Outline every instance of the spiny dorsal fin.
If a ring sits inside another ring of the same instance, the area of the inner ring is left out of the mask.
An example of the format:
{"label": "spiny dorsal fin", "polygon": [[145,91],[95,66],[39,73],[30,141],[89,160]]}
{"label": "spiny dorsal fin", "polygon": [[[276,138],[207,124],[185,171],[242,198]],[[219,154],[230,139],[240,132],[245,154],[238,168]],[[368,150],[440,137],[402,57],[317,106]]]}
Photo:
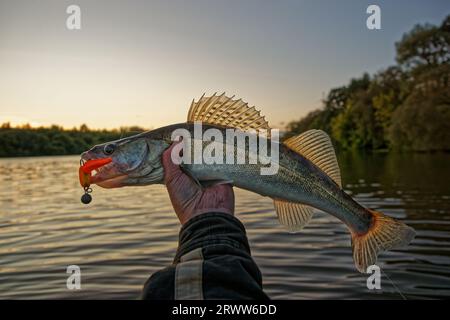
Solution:
{"label": "spiny dorsal fin", "polygon": [[297,232],[301,230],[311,219],[313,214],[313,209],[309,206],[298,203],[289,202],[281,200],[274,199],[275,210],[276,210],[279,222],[287,228],[291,232]]}
{"label": "spiny dorsal fin", "polygon": [[300,154],[315,164],[341,187],[341,178],[340,171],[335,152],[330,138],[324,131],[312,129],[301,134],[290,138],[284,141],[285,145],[294,151]]}
{"label": "spiny dorsal fin", "polygon": [[251,129],[257,130],[262,129],[269,130],[270,128],[267,121],[265,119],[255,107],[249,107],[247,103],[243,102],[241,99],[233,100],[234,96],[228,98],[224,93],[221,95],[214,95],[210,97],[205,97],[204,95],[196,102],[193,100],[188,113],[187,121],[189,122],[200,121],[204,123],[220,125],[223,126],[236,128],[245,131]]}

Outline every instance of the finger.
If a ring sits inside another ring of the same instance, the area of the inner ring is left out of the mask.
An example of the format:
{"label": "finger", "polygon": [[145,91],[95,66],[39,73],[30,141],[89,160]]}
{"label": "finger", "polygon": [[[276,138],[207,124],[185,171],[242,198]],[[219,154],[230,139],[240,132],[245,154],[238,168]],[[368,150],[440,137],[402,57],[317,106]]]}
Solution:
{"label": "finger", "polygon": [[235,199],[234,195],[233,186],[230,184],[222,184],[224,185],[220,185],[216,186],[215,190],[213,190],[216,194],[220,195],[221,204],[225,207],[231,209],[234,213]]}
{"label": "finger", "polygon": [[164,181],[169,192],[175,194],[175,196],[181,200],[182,196],[178,191],[183,189],[191,191],[190,189],[194,189],[194,193],[200,189],[196,182],[190,177],[183,172],[179,165],[178,165],[173,162],[173,157],[178,156],[183,149],[179,149],[183,146],[182,142],[175,142],[162,154],[162,162],[164,169]]}
{"label": "finger", "polygon": [[182,142],[173,142],[168,149],[165,150],[162,155],[162,163],[164,170],[164,181],[167,182],[169,178],[170,180],[182,174],[183,174],[179,166],[173,162],[172,153],[178,149],[177,145],[178,145]]}
{"label": "finger", "polygon": [[208,188],[209,189],[204,190],[196,210],[196,212],[200,211],[204,212],[208,211],[217,211],[229,213],[233,214],[234,212],[235,201],[233,189],[231,185],[227,184],[223,184]]}
{"label": "finger", "polygon": [[166,185],[172,204],[178,216],[186,212],[192,212],[196,205],[197,201],[201,197],[201,193],[199,189],[191,184],[188,177],[181,175],[170,183]]}

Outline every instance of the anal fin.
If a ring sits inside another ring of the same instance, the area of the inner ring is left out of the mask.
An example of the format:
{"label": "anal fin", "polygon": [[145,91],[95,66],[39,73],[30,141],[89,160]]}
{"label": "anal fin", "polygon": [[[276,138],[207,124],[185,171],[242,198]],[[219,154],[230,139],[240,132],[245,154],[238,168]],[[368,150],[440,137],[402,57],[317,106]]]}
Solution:
{"label": "anal fin", "polygon": [[290,232],[298,232],[309,222],[313,215],[313,211],[312,207],[299,203],[290,202],[282,200],[274,199],[274,204],[277,215],[280,223],[286,227]]}

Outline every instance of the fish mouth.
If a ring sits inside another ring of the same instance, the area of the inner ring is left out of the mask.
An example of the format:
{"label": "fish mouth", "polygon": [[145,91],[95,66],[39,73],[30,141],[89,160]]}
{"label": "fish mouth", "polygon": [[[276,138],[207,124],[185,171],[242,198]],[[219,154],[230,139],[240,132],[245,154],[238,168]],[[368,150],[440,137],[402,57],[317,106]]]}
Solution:
{"label": "fish mouth", "polygon": [[104,188],[114,188],[122,186],[122,182],[126,179],[128,175],[120,172],[114,164],[114,162],[105,165],[93,171],[92,170],[91,183]]}
{"label": "fish mouth", "polygon": [[91,182],[103,188],[118,188],[123,186],[123,182],[127,177],[128,176],[123,174],[117,176],[104,179],[100,178],[95,178],[95,176],[93,176]]}
{"label": "fish mouth", "polygon": [[[145,160],[148,157],[149,149],[147,144],[145,144],[146,147],[141,160],[132,162],[121,159],[120,155],[119,153],[119,158],[115,157],[111,157],[112,161],[91,171],[90,180],[89,182],[104,188],[116,188],[124,186],[124,182],[127,178],[132,177],[135,172],[139,172],[140,169],[146,165]],[[102,159],[105,156],[91,150],[84,152],[81,156],[82,162],[92,160]]]}
{"label": "fish mouth", "polygon": [[[101,187],[106,188],[114,188],[123,186],[122,182],[126,179],[128,175],[118,170],[117,166],[113,161],[94,170],[92,170],[90,177],[90,184],[95,184]],[[87,153],[82,155],[81,159],[84,161],[102,159],[97,157],[93,157]]]}

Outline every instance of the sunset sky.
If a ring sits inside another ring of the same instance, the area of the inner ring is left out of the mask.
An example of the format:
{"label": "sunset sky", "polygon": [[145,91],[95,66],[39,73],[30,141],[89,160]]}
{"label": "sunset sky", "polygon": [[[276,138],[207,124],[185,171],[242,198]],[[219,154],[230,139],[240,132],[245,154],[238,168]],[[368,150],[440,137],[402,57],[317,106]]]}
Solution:
{"label": "sunset sky", "polygon": [[[321,99],[330,88],[347,83],[350,78],[359,76],[365,71],[372,73],[394,63],[395,49],[394,43],[417,23],[439,24],[450,11],[450,2],[446,0],[413,1],[409,0],[372,1],[358,0],[286,1],[242,0],[126,1],[42,1],[0,0],[0,122],[29,123],[36,125],[57,124],[70,127],[86,123],[89,127],[102,128],[137,125],[149,128],[185,121],[190,102],[204,93],[225,92],[235,95],[260,108],[274,127],[280,127],[282,123],[297,119],[321,105]],[[369,4],[378,4],[382,11],[382,30],[371,31],[366,28],[366,9]],[[81,30],[67,30],[66,25],[66,7],[74,3],[81,7]]]}

